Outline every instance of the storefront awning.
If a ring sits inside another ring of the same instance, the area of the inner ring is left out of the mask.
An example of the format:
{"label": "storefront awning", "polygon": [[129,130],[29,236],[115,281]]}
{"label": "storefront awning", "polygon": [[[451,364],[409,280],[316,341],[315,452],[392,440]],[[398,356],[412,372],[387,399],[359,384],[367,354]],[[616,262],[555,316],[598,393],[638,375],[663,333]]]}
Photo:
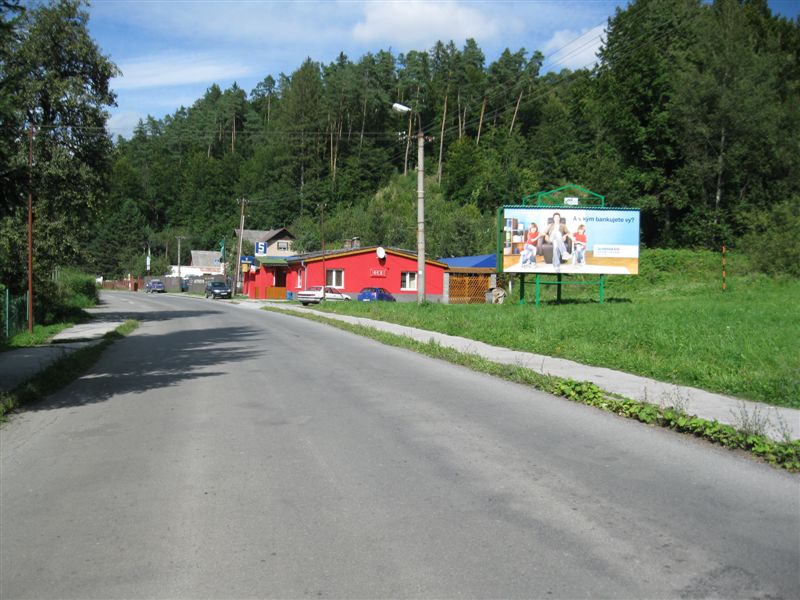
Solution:
{"label": "storefront awning", "polygon": [[288,264],[285,258],[278,257],[272,256],[257,256],[256,259],[261,266],[273,267],[288,266]]}

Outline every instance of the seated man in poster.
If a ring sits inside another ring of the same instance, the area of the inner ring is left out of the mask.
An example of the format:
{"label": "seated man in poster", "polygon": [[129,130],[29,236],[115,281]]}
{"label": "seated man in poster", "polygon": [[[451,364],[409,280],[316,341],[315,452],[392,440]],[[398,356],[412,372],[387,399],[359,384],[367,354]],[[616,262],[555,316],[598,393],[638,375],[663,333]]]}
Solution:
{"label": "seated man in poster", "polygon": [[559,213],[553,213],[553,222],[549,224],[545,232],[544,241],[553,244],[553,256],[552,263],[554,267],[559,267],[562,262],[569,260],[571,256],[567,250],[566,243],[570,238],[570,233],[565,223],[561,222],[561,217]]}

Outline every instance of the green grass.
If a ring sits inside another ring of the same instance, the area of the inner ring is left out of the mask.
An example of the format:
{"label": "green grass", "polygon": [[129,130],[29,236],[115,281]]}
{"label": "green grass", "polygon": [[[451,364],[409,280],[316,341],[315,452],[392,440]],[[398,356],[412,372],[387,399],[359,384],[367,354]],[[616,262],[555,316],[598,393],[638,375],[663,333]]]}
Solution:
{"label": "green grass", "polygon": [[0,421],[9,412],[17,407],[44,397],[64,387],[96,363],[106,348],[115,341],[129,334],[137,328],[139,324],[137,320],[127,320],[113,331],[106,334],[100,342],[80,349],[53,363],[28,381],[8,392],[0,392]]}
{"label": "green grass", "polygon": [[50,339],[62,331],[78,323],[84,322],[88,320],[89,316],[84,314],[86,318],[77,318],[67,321],[46,325],[34,325],[32,334],[26,330],[15,335],[4,341],[0,342],[0,352],[7,350],[36,346],[48,343]]}
{"label": "green grass", "polygon": [[773,279],[749,272],[745,257],[734,257],[729,263],[728,290],[721,291],[718,256],[707,252],[677,251],[644,251],[640,277],[609,277],[605,304],[596,303],[597,290],[584,286],[564,287],[562,305],[554,304],[555,289],[549,285],[540,308],[533,306],[533,281],[526,286],[527,304],[521,306],[513,296],[503,305],[453,305],[401,303],[329,303],[318,308],[325,311],[383,320],[469,338],[508,348],[570,359],[581,363],[612,368],[676,384],[692,386],[775,405],[800,408],[800,281],[792,279]]}

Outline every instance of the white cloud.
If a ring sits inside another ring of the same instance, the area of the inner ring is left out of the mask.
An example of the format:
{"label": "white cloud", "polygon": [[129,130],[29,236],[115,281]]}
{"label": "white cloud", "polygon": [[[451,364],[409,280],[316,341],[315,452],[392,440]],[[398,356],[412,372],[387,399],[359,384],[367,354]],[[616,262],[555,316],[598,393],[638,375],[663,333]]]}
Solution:
{"label": "white cloud", "polygon": [[118,135],[128,138],[132,137],[132,133],[139,121],[145,119],[147,116],[135,111],[124,111],[122,112],[117,112],[111,115],[108,121],[107,129],[115,140]]}
{"label": "white cloud", "polygon": [[252,68],[237,61],[228,62],[218,58],[193,54],[174,55],[170,54],[135,59],[119,65],[123,76],[112,79],[112,87],[116,90],[128,90],[165,87],[201,83],[210,83],[245,77],[252,73]]}
{"label": "white cloud", "polygon": [[591,68],[597,61],[596,55],[604,41],[606,24],[602,24],[591,28],[585,28],[579,31],[566,29],[555,32],[543,45],[542,50],[546,58],[544,65],[544,71],[556,71],[566,68],[573,70],[583,68]]}
{"label": "white cloud", "polygon": [[353,38],[359,42],[389,44],[405,48],[431,46],[436,40],[461,40],[472,38],[482,40],[496,37],[500,31],[501,25],[498,19],[472,7],[455,2],[424,2],[415,0],[407,2],[377,2],[364,4],[364,18],[353,26],[352,31]]}

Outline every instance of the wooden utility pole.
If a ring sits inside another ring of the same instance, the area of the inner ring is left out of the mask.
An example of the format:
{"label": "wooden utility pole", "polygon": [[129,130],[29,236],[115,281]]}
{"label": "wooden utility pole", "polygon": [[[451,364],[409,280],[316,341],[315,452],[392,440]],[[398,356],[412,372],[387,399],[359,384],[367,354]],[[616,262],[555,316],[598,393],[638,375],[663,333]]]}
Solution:
{"label": "wooden utility pole", "polygon": [[234,283],[233,296],[237,293],[240,278],[243,235],[244,217],[245,206],[249,201],[245,199],[241,198],[236,201],[240,204],[240,222],[238,246],[238,255],[236,267],[236,278]]}

